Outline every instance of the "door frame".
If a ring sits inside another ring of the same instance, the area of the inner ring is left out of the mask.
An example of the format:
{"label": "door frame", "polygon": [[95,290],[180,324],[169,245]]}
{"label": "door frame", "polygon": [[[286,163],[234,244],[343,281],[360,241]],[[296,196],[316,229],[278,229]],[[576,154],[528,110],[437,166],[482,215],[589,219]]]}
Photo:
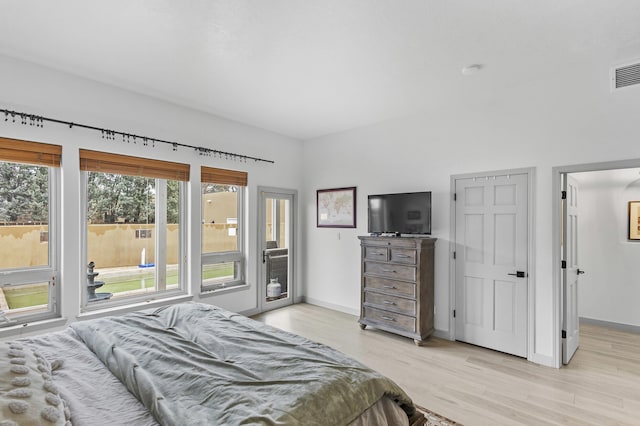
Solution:
{"label": "door frame", "polygon": [[[263,309],[263,301],[266,296],[266,286],[262,285],[264,276],[263,277],[262,246],[262,242],[266,240],[265,231],[262,221],[266,213],[263,201],[263,193],[269,193],[285,195],[291,197],[290,228],[290,234],[288,251],[289,263],[288,290],[290,294],[288,298],[289,302],[285,304],[297,303],[298,283],[296,271],[296,261],[297,255],[296,248],[298,208],[298,191],[294,189],[290,189],[262,186],[257,186],[257,202],[258,206],[257,219],[256,262],[256,284],[257,288],[256,295],[256,308],[258,313],[267,311]],[[273,309],[284,306],[284,302],[282,305],[274,306]]]}
{"label": "door frame", "polygon": [[535,275],[536,271],[535,264],[535,198],[534,194],[535,188],[536,171],[535,167],[523,168],[451,175],[450,180],[450,233],[449,256],[449,340],[456,340],[456,334],[455,319],[453,315],[456,301],[456,281],[454,252],[456,251],[456,204],[455,197],[456,181],[461,179],[478,178],[486,178],[498,175],[526,174],[528,178],[527,189],[528,189],[527,224],[528,235],[527,256],[528,267],[527,310],[527,360],[535,362],[535,301]]}
{"label": "door frame", "polygon": [[552,317],[553,367],[562,368],[562,325],[563,311],[565,304],[562,293],[561,243],[562,233],[562,205],[561,201],[562,181],[562,176],[571,173],[634,168],[640,168],[640,158],[635,159],[557,166],[552,168],[551,196],[552,200],[552,266],[553,270],[552,293],[553,319]]}

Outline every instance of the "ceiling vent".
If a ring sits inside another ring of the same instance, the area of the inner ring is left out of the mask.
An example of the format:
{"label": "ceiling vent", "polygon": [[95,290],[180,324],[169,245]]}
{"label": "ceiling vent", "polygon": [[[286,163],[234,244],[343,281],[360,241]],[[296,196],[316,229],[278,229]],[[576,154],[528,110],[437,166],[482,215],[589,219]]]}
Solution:
{"label": "ceiling vent", "polygon": [[640,84],[640,63],[627,65],[614,68],[614,77],[613,81],[614,89],[620,89],[622,88]]}

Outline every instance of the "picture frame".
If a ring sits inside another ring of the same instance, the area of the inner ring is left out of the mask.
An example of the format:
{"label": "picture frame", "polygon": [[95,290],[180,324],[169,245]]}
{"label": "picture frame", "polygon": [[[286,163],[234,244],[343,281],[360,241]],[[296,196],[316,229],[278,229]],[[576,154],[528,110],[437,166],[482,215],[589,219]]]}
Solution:
{"label": "picture frame", "polygon": [[317,228],[356,228],[356,187],[345,187],[343,188],[325,189],[317,190],[317,197],[316,201],[317,209]]}
{"label": "picture frame", "polygon": [[640,241],[640,201],[628,201],[628,239],[632,241]]}

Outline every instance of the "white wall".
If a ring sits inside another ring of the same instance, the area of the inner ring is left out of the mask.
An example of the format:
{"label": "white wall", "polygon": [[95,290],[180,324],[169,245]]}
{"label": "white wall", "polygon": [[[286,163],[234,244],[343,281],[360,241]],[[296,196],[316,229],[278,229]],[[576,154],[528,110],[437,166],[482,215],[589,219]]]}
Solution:
{"label": "white wall", "polygon": [[81,264],[80,203],[78,148],[85,148],[191,164],[190,207],[188,218],[193,225],[189,231],[189,270],[191,290],[197,300],[200,278],[200,202],[199,167],[202,165],[248,171],[248,233],[246,241],[248,248],[247,266],[249,289],[201,299],[207,303],[213,303],[234,311],[250,311],[257,308],[256,278],[258,265],[256,261],[257,239],[257,185],[300,190],[302,148],[299,141],[262,130],[63,73],[24,62],[0,56],[0,104],[2,108],[172,141],[274,160],[275,165],[250,161],[246,163],[210,157],[200,157],[192,149],[180,148],[175,153],[169,145],[159,144],[154,148],[124,143],[120,140],[104,141],[98,132],[45,122],[42,129],[4,121],[4,116],[0,115],[0,136],[62,145],[62,232],[63,238],[62,279],[62,307],[64,316],[72,321],[78,313],[79,299],[79,285],[85,272],[85,266]]}
{"label": "white wall", "polygon": [[[424,111],[367,127],[308,141],[304,143],[305,197],[301,208],[306,221],[303,271],[307,298],[354,313],[359,308],[359,250],[357,236],[367,232],[366,194],[428,190],[433,191],[433,236],[439,239],[436,245],[436,330],[441,334],[449,334],[449,247],[450,175],[525,167],[536,167],[535,195],[535,268],[532,283],[535,287],[535,343],[532,359],[553,366],[554,354],[553,329],[552,218],[551,167],[556,166],[640,157],[640,145],[636,142],[640,129],[640,86],[611,94],[609,84],[609,64],[580,66],[555,73],[552,79],[529,82],[516,87],[494,88],[491,96],[481,100],[459,94],[439,110]],[[315,189],[357,185],[357,230],[341,231],[341,239],[337,240],[336,231],[315,227]]]}
{"label": "white wall", "polygon": [[[199,198],[197,167],[202,164],[249,171],[249,199],[248,274],[250,290],[205,300],[240,312],[256,308],[256,187],[260,185],[298,189],[301,195],[299,244],[301,259],[298,279],[308,300],[356,313],[360,304],[358,235],[366,234],[366,195],[372,193],[433,190],[433,235],[439,239],[436,252],[436,328],[440,333],[449,334],[449,187],[452,174],[526,167],[536,167],[535,198],[535,287],[535,354],[540,362],[552,364],[553,340],[551,204],[551,168],[555,166],[632,158],[640,158],[640,146],[636,143],[640,128],[640,89],[632,88],[612,94],[609,88],[609,63],[555,72],[552,79],[484,91],[493,94],[481,100],[458,92],[438,110],[424,111],[366,127],[301,143],[282,136],[16,60],[0,57],[0,101],[3,107],[61,119],[276,160],[276,164],[244,163],[199,157],[184,148],[175,153],[165,145],[152,150],[111,141],[106,148],[119,153],[191,163],[194,179],[190,194],[192,200]],[[106,149],[98,133],[45,123],[44,130],[0,121],[1,136],[61,144],[63,148],[63,230],[64,236],[63,281],[81,279],[79,220],[78,148]],[[357,186],[357,229],[316,229],[315,194],[316,189]],[[190,229],[191,285],[195,290],[199,276],[199,232]],[[63,285],[63,312],[71,319],[77,312],[78,292]],[[188,215],[193,223],[198,223],[199,213],[193,209]]]}
{"label": "white wall", "polygon": [[572,174],[579,183],[578,258],[580,269],[585,270],[585,274],[580,276],[578,290],[578,311],[580,317],[635,326],[640,326],[640,311],[637,304],[640,299],[640,276],[637,271],[640,254],[640,241],[628,241],[628,201],[640,201],[640,176],[637,169]]}

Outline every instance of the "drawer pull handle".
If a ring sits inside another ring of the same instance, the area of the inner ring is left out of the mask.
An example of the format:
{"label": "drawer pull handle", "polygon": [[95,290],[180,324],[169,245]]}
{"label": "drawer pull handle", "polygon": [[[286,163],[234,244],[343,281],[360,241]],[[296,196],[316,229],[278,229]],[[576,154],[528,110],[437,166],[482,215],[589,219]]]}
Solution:
{"label": "drawer pull handle", "polygon": [[396,289],[396,287],[392,285],[383,285],[383,288],[388,289]]}
{"label": "drawer pull handle", "polygon": [[382,269],[383,272],[388,272],[395,273],[396,271],[392,269]]}
{"label": "drawer pull handle", "polygon": [[381,316],[382,319],[389,321],[395,321],[395,318],[386,316]]}
{"label": "drawer pull handle", "polygon": [[383,256],[386,254],[384,253],[374,253],[374,255]]}
{"label": "drawer pull handle", "polygon": [[410,258],[411,256],[399,254],[397,255],[396,256],[396,257],[401,258]]}
{"label": "drawer pull handle", "polygon": [[384,299],[383,304],[388,305],[395,305],[395,302],[385,300]]}

